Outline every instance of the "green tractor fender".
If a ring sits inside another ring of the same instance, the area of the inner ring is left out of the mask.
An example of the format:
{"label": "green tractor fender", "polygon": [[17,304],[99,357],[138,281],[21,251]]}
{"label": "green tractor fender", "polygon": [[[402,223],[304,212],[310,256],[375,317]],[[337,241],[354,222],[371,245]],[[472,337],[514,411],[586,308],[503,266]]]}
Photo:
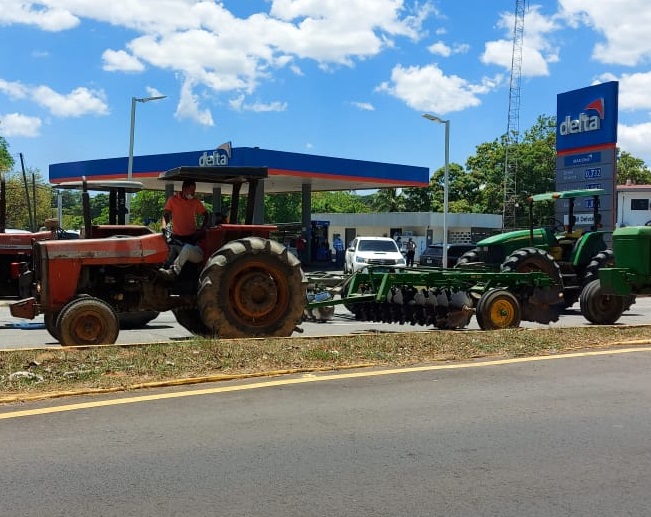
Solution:
{"label": "green tractor fender", "polygon": [[604,232],[598,231],[586,233],[577,240],[571,255],[571,261],[574,267],[584,267],[588,265],[593,257],[598,253],[607,249],[606,243],[604,239]]}

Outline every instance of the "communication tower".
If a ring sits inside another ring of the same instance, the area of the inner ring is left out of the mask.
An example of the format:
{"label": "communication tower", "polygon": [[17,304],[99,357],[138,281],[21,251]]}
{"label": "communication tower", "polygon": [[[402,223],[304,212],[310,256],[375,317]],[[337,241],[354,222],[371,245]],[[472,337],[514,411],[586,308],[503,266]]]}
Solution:
{"label": "communication tower", "polygon": [[515,16],[513,33],[512,61],[510,78],[508,118],[505,147],[504,182],[503,218],[502,223],[503,228],[516,227],[517,181],[518,163],[516,149],[519,139],[519,118],[522,58],[524,24],[525,6],[525,0],[515,0]]}

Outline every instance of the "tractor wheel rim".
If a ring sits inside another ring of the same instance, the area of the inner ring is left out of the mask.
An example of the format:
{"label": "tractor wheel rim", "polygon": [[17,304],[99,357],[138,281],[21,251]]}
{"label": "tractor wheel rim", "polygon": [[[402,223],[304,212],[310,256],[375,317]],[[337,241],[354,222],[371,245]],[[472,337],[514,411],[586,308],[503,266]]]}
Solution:
{"label": "tractor wheel rim", "polygon": [[489,313],[491,321],[496,325],[501,327],[505,327],[513,323],[515,312],[513,305],[509,301],[502,299],[494,302],[491,306]]}
{"label": "tractor wheel rim", "polygon": [[287,287],[282,278],[263,267],[250,268],[239,273],[233,281],[232,300],[235,311],[247,319],[253,321],[258,321],[269,318],[287,303],[286,298]]}

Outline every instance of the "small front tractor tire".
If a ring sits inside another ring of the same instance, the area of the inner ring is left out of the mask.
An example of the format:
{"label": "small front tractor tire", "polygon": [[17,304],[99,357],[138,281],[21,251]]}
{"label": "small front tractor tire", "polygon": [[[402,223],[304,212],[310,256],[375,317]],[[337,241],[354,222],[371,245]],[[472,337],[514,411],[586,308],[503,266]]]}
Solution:
{"label": "small front tractor tire", "polygon": [[59,337],[56,325],[59,312],[51,313],[44,313],[44,324],[46,329],[51,336],[59,342]]}
{"label": "small front tractor tire", "polygon": [[614,324],[621,316],[625,309],[626,297],[622,296],[607,295],[602,292],[599,280],[592,280],[583,290],[580,297],[580,308],[583,315],[589,322],[600,325],[607,325]]}
{"label": "small front tractor tire", "polygon": [[[598,273],[601,268],[615,267],[615,262],[614,251],[607,249],[596,254],[591,260],[585,271],[582,281],[582,290],[590,283],[600,277]],[[629,295],[624,298],[624,307],[623,311],[627,311],[636,302],[636,295]]]}
{"label": "small front tractor tire", "polygon": [[56,328],[60,343],[64,346],[84,346],[114,344],[117,339],[119,332],[119,323],[116,313],[110,305],[101,299],[92,297],[84,297],[72,300],[62,309],[57,319]]}
{"label": "small front tractor tire", "polygon": [[278,242],[258,237],[248,237],[229,242],[211,256],[200,275],[198,299],[198,306],[202,321],[217,338],[233,338],[276,336],[289,336],[302,321],[306,300],[307,282],[301,268],[300,261]]}

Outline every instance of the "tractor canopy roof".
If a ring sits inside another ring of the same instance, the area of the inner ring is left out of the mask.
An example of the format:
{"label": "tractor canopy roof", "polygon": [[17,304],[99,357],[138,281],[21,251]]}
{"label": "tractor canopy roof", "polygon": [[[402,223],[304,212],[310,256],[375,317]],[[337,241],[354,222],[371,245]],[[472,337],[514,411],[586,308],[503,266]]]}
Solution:
{"label": "tractor canopy roof", "polygon": [[536,202],[552,200],[576,198],[581,197],[586,197],[601,196],[606,194],[605,189],[596,188],[592,189],[577,189],[565,191],[541,193],[542,194],[536,194],[529,197],[529,202]]}
{"label": "tractor canopy roof", "polygon": [[54,188],[67,189],[72,189],[94,191],[101,191],[124,190],[124,192],[133,193],[141,191],[144,188],[142,182],[137,181],[115,180],[93,180],[91,181],[82,180],[76,181],[64,182],[52,185]]}
{"label": "tractor canopy roof", "polygon": [[198,183],[235,184],[240,184],[255,180],[261,180],[268,177],[268,167],[229,166],[183,166],[168,170],[159,174],[158,179],[165,181],[177,181],[192,180]]}

